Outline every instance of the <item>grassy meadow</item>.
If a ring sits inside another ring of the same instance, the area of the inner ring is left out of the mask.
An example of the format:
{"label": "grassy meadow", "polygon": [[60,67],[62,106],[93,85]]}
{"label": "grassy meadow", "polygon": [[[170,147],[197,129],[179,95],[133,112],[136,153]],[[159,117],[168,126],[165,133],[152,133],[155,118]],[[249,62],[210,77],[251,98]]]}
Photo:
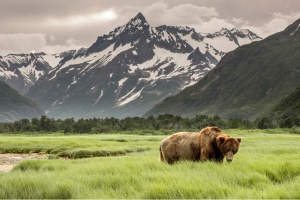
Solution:
{"label": "grassy meadow", "polygon": [[14,167],[13,171],[6,173],[0,173],[0,199],[32,199],[53,198],[60,199],[64,198],[99,199],[119,199],[130,198],[139,199],[144,198],[148,199],[157,198],[169,199],[186,198],[203,198],[258,199],[263,198],[274,199],[285,198],[300,199],[300,134],[292,134],[292,129],[276,129],[272,130],[224,130],[233,137],[242,137],[242,142],[239,151],[235,156],[233,162],[219,164],[210,162],[202,163],[184,161],[173,165],[169,165],[159,161],[159,143],[166,135],[140,135],[118,134],[72,135],[65,136],[60,134],[39,136],[11,135],[0,135],[0,152],[5,153],[13,152],[18,153],[38,152],[50,154],[48,160],[25,160]]}

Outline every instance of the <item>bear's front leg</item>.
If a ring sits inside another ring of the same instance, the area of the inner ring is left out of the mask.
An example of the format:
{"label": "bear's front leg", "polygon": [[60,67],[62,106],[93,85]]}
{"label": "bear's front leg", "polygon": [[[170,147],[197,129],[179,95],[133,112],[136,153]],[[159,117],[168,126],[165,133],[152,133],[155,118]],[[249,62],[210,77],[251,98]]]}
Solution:
{"label": "bear's front leg", "polygon": [[201,163],[202,162],[207,161],[209,158],[209,152],[207,150],[203,150],[202,148],[200,158]]}
{"label": "bear's front leg", "polygon": [[208,149],[204,150],[202,148],[201,152],[200,161],[203,162],[208,160],[211,161],[216,161],[215,156],[216,158],[215,153]]}

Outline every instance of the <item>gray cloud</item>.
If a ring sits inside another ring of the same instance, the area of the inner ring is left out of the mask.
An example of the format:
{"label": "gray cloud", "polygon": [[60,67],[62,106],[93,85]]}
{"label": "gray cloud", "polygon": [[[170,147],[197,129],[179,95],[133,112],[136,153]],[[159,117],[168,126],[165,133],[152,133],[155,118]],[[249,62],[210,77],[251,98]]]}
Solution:
{"label": "gray cloud", "polygon": [[29,53],[34,50],[37,49],[42,49],[46,44],[45,36],[42,34],[36,33],[30,34],[19,33],[15,34],[0,34],[0,46],[2,50],[3,50],[5,54],[11,53],[13,52],[9,52],[10,49],[13,49],[14,51],[13,53]]}
{"label": "gray cloud", "polygon": [[281,30],[300,17],[300,0],[294,0],[194,0],[151,0],[147,1],[131,0],[121,1],[123,0],[52,0],[2,0],[0,10],[0,54],[27,52],[34,50],[49,53],[59,52],[67,49],[78,48],[84,46],[88,47],[94,42],[98,36],[105,34],[117,27],[124,24],[139,12],[142,12],[151,26],[158,26],[163,24],[170,25],[179,25],[183,26],[187,25],[195,28],[200,32],[211,32],[219,30],[223,27],[249,28],[260,35],[264,37]]}

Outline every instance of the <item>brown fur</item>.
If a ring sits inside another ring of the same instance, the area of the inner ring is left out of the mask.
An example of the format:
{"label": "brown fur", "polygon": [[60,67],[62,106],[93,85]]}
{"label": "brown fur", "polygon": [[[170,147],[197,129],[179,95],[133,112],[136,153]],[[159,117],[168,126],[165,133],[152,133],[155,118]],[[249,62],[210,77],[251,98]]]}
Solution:
{"label": "brown fur", "polygon": [[234,155],[238,150],[241,138],[233,138],[225,134],[222,130],[217,127],[206,127],[199,132],[201,133],[189,132],[182,132],[176,133],[168,137],[163,140],[160,145],[160,159],[170,164],[180,160],[204,161],[209,160],[220,162],[222,162],[225,156],[228,162],[232,161]]}

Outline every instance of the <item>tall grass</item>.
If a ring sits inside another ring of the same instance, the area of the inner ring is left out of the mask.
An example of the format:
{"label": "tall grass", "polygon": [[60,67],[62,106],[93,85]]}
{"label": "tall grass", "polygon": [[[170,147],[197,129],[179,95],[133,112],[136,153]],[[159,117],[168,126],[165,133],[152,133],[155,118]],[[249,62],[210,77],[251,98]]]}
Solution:
{"label": "tall grass", "polygon": [[[56,198],[106,199],[121,198],[149,199],[156,198],[168,199],[189,198],[228,198],[232,199],[287,198],[300,199],[300,136],[289,134],[272,134],[259,132],[228,130],[229,135],[242,137],[242,144],[232,163],[225,163],[219,164],[210,162],[202,163],[184,161],[173,165],[164,164],[158,160],[158,149],[159,141],[164,137],[158,136],[126,136],[118,135],[93,136],[89,137],[93,149],[96,145],[91,141],[98,140],[104,150],[105,143],[100,142],[104,140],[109,143],[123,138],[126,142],[115,142],[115,144],[125,149],[132,147],[138,148],[142,147],[148,149],[147,151],[130,153],[124,156],[87,158],[83,159],[30,160],[24,161],[17,165],[12,172],[5,174],[0,174],[0,198],[18,199],[23,198],[29,199]],[[70,136],[69,140],[75,142],[74,136]],[[87,146],[79,148],[91,148]]]}

